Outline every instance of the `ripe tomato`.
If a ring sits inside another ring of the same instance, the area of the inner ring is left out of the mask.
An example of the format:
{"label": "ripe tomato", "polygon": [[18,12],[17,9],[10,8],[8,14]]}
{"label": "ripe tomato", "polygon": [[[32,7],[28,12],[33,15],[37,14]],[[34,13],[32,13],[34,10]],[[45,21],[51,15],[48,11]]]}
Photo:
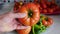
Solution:
{"label": "ripe tomato", "polygon": [[28,26],[26,25],[32,26],[38,22],[40,18],[40,14],[39,9],[36,5],[37,4],[32,3],[28,3],[24,5],[20,8],[19,9],[18,11],[21,13],[26,13],[26,16],[23,18],[18,18],[19,22],[20,22],[25,25]]}
{"label": "ripe tomato", "polygon": [[55,0],[52,0],[51,3],[54,4],[55,4]]}
{"label": "ripe tomato", "polygon": [[20,30],[17,30],[18,34],[29,34],[31,30],[31,25],[29,28]]}
{"label": "ripe tomato", "polygon": [[39,3],[35,3],[38,8],[40,8],[41,7]]}
{"label": "ripe tomato", "polygon": [[20,3],[19,5],[19,2],[15,2],[14,9],[15,13],[16,11],[19,7]]}
{"label": "ripe tomato", "polygon": [[45,3],[49,6],[51,5],[51,2],[49,2]]}
{"label": "ripe tomato", "polygon": [[42,13],[43,11],[43,13],[47,13],[47,9],[43,9]]}
{"label": "ripe tomato", "polygon": [[48,19],[42,20],[42,24],[45,26],[49,26],[53,24],[53,20],[50,18],[46,18]]}
{"label": "ripe tomato", "polygon": [[48,13],[53,13],[54,10],[52,8],[48,8]]}
{"label": "ripe tomato", "polygon": [[15,13],[20,7],[21,9],[21,7],[23,4],[23,2],[15,2],[14,9]]}
{"label": "ripe tomato", "polygon": [[45,3],[45,0],[40,0],[40,3]]}
{"label": "ripe tomato", "polygon": [[42,8],[45,8],[43,9],[47,8],[47,5],[44,3],[40,5],[42,5]]}

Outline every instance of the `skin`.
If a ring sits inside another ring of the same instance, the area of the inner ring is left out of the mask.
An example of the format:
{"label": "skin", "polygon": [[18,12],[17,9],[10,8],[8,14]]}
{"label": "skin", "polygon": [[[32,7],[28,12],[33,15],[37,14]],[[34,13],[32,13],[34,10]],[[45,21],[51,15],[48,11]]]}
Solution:
{"label": "skin", "polygon": [[16,29],[20,30],[21,29],[25,29],[29,27],[31,26],[26,26],[20,25],[22,24],[15,20],[17,19],[14,18],[22,18],[26,16],[25,13],[17,13],[9,12],[7,13],[6,13],[2,15],[0,15],[0,32],[8,32],[12,31]]}

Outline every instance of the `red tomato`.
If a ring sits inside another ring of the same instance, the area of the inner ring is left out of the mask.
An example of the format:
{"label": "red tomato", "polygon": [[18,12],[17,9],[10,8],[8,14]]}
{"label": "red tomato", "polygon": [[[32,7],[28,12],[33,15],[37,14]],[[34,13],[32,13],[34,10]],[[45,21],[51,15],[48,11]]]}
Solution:
{"label": "red tomato", "polygon": [[52,0],[51,3],[54,4],[55,4],[55,0]]}
{"label": "red tomato", "polygon": [[14,9],[15,13],[20,7],[21,9],[21,7],[23,4],[23,2],[15,2]]}
{"label": "red tomato", "polygon": [[30,28],[19,30],[17,30],[18,34],[29,34],[31,30],[31,27],[28,27]]}
{"label": "red tomato", "polygon": [[47,13],[47,9],[43,9],[42,13],[43,11],[43,13]]}
{"label": "red tomato", "polygon": [[53,24],[53,20],[50,18],[46,19],[48,20],[42,20],[42,24],[45,26],[49,26]]}
{"label": "red tomato", "polygon": [[20,4],[18,3],[20,2],[15,2],[14,9],[15,13],[16,11],[17,10],[18,10]]}
{"label": "red tomato", "polygon": [[19,9],[18,11],[21,13],[26,13],[26,16],[24,18],[20,18],[18,19],[19,21],[20,22],[25,25],[28,26],[26,25],[32,26],[38,22],[40,18],[40,14],[39,9],[36,5],[37,4],[32,3],[28,3],[26,4]]}
{"label": "red tomato", "polygon": [[44,2],[42,5],[41,3],[42,8],[45,8],[43,9],[47,8],[47,6]]}
{"label": "red tomato", "polygon": [[41,7],[39,3],[35,3],[38,8],[40,8]]}
{"label": "red tomato", "polygon": [[40,3],[45,3],[45,0],[40,0]]}
{"label": "red tomato", "polygon": [[54,10],[52,8],[48,8],[48,13],[53,13]]}
{"label": "red tomato", "polygon": [[47,5],[50,6],[51,4],[51,2],[47,2]]}

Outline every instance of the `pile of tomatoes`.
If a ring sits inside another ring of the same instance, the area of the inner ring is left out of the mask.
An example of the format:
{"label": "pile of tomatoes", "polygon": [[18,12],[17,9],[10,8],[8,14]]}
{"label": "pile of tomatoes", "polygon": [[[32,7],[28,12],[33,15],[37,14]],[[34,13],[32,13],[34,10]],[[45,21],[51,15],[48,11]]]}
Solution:
{"label": "pile of tomatoes", "polygon": [[59,9],[58,11],[59,7],[55,2],[55,0],[50,0],[52,1],[46,0],[40,0],[40,3],[38,0],[34,0],[35,3],[39,3],[40,6],[39,7],[41,11],[41,13],[46,14],[55,14],[59,13]]}

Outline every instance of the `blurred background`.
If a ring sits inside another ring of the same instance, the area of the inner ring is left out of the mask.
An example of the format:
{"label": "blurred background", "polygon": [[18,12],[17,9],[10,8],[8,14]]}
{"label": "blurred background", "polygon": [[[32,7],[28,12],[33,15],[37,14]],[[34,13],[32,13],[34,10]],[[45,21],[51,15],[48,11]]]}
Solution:
{"label": "blurred background", "polygon": [[[14,6],[14,3],[15,1],[19,2],[20,1],[28,3],[27,2],[33,2],[34,0],[0,0],[0,11],[2,13],[5,12],[7,10],[7,11],[10,11],[11,9]],[[51,4],[51,6],[53,10],[49,12],[53,12],[53,14],[60,14],[60,11],[59,10],[56,10],[58,8],[60,9],[59,7],[60,7],[60,0],[54,0],[55,3],[54,3],[55,5],[53,5]],[[42,7],[42,9],[43,11],[40,12],[44,14],[51,14],[51,13],[48,13],[50,9],[51,10],[50,8],[48,9],[48,8],[46,8],[44,9],[44,7]],[[52,1],[52,0],[48,0],[48,2],[46,4],[48,3],[49,4],[50,1]],[[37,1],[41,3],[40,0]],[[42,6],[44,5],[44,2]],[[47,9],[47,11],[45,9]],[[53,6],[53,7],[52,6]],[[59,6],[59,7],[58,6]],[[47,11],[48,11],[48,12]],[[47,13],[46,12],[47,12]]]}

